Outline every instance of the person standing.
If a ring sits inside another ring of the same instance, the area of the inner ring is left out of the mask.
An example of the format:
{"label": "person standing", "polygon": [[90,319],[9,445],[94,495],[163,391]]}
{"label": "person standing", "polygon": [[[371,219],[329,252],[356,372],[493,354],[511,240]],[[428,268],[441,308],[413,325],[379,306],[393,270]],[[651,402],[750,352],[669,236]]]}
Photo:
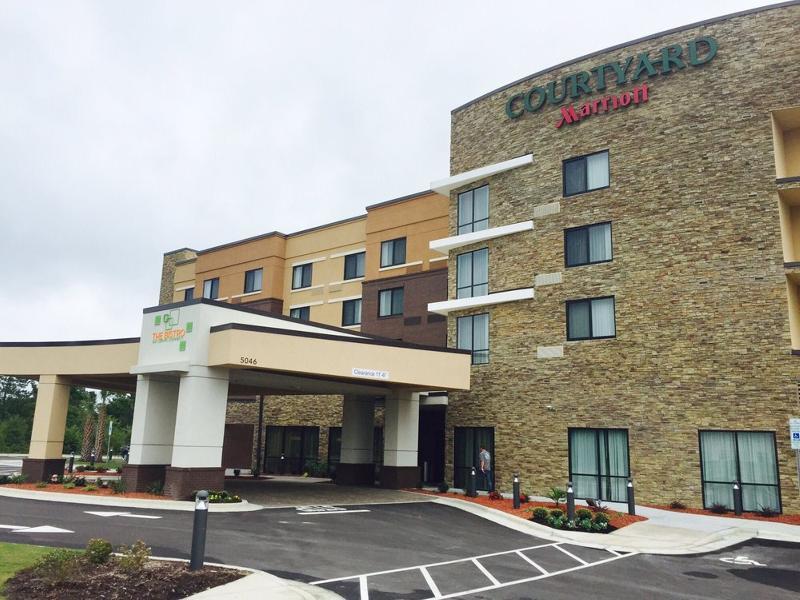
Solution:
{"label": "person standing", "polygon": [[492,459],[491,455],[485,447],[481,444],[479,453],[480,469],[483,475],[486,488],[490,493],[494,488],[493,484],[492,469]]}

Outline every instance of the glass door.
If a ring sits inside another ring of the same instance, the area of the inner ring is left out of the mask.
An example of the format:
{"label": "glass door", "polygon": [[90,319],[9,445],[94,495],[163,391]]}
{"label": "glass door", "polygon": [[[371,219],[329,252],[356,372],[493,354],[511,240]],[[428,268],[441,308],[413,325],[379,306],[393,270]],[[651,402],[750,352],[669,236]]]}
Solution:
{"label": "glass door", "polygon": [[488,487],[484,478],[480,476],[479,466],[480,462],[479,454],[481,445],[489,451],[492,458],[492,475],[496,477],[496,469],[494,451],[494,427],[454,427],[454,481],[453,486],[457,488],[466,489],[468,478],[474,466],[478,472],[477,483],[477,489],[487,491]]}
{"label": "glass door", "polygon": [[626,486],[629,475],[628,430],[615,429],[570,428],[569,433],[569,456],[570,478],[573,483],[576,498],[591,498],[624,503],[627,499]]}

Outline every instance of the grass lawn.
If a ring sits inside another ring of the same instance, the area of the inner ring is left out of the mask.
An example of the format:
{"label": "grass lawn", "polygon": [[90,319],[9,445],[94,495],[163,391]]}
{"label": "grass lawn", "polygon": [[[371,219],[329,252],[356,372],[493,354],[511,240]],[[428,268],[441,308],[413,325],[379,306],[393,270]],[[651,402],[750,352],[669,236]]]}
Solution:
{"label": "grass lawn", "polygon": [[17,571],[33,564],[40,557],[54,548],[48,547],[22,544],[0,543],[0,599],[5,598],[1,591],[7,579],[13,576]]}

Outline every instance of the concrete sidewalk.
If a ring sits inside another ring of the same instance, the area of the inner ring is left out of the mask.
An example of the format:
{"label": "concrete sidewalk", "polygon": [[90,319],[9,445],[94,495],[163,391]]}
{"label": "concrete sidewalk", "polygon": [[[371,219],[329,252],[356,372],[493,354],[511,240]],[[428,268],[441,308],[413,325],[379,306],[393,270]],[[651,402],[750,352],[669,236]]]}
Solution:
{"label": "concrete sidewalk", "polygon": [[341,596],[324,588],[294,581],[282,579],[265,572],[259,571],[233,582],[187,597],[191,599],[206,600],[263,600],[272,598],[286,600],[342,600]]}
{"label": "concrete sidewalk", "polygon": [[[637,506],[637,515],[648,517],[648,521],[638,522],[608,534],[597,534],[573,531],[556,530],[541,524],[519,518],[486,506],[455,498],[435,497],[434,502],[458,508],[512,529],[545,539],[620,552],[632,552],[648,554],[682,555],[712,552],[755,538],[783,541],[800,544],[800,526],[762,521],[689,514]],[[627,510],[627,506],[609,503],[609,508],[623,512]]]}

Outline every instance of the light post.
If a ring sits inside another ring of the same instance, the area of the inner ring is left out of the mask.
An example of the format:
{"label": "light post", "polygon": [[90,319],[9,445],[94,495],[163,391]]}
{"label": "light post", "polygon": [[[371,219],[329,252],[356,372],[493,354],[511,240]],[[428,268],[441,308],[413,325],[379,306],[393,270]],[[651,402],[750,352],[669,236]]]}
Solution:
{"label": "light post", "polygon": [[474,466],[473,466],[469,475],[467,486],[467,496],[472,497],[477,497],[476,476],[476,470]]}
{"label": "light post", "polygon": [[743,511],[742,500],[742,494],[741,487],[738,481],[732,481],[733,490],[734,512],[737,516],[741,516]]}
{"label": "light post", "polygon": [[575,498],[573,485],[573,481],[568,481],[567,486],[566,498],[567,504],[567,521],[574,521],[575,517]]}
{"label": "light post", "polygon": [[513,479],[513,487],[512,485],[513,493],[513,506],[516,510],[520,508],[520,483],[518,474],[514,472]]}
{"label": "light post", "polygon": [[634,488],[631,477],[627,479],[627,491],[628,515],[635,515],[635,505]]}
{"label": "light post", "polygon": [[196,493],[195,500],[194,520],[193,527],[190,566],[190,570],[195,571],[203,567],[205,550],[208,510],[209,500],[208,502],[209,493],[205,490],[201,490]]}
{"label": "light post", "polygon": [[113,429],[113,421],[109,419],[108,438],[108,460],[110,463],[112,459],[111,452],[111,436]]}

